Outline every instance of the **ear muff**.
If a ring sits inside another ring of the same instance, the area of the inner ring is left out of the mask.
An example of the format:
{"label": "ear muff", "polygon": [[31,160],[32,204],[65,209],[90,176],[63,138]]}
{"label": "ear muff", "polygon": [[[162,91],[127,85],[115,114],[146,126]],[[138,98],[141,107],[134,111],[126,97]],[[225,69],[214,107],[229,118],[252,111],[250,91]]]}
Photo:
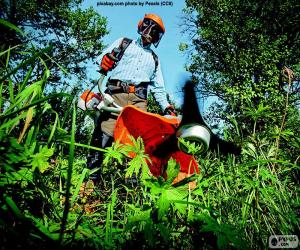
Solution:
{"label": "ear muff", "polygon": [[140,31],[140,27],[142,26],[143,20],[141,19],[138,23],[138,31]]}

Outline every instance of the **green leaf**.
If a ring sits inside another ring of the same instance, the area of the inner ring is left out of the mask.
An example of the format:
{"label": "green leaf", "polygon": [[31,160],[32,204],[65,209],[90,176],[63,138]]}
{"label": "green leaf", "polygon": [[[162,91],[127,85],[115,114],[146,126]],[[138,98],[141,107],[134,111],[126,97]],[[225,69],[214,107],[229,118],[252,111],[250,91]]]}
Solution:
{"label": "green leaf", "polygon": [[[85,177],[86,177],[86,175],[88,171],[88,169],[86,168],[84,168],[80,176],[80,178],[78,182],[75,190],[70,203],[72,208],[73,206],[75,201],[78,196],[79,190],[80,192],[80,187],[81,187]],[[86,187],[86,189],[89,189],[89,187]]]}
{"label": "green leaf", "polygon": [[[166,196],[167,198],[181,214],[186,214],[188,202],[187,201],[188,191],[188,189],[184,186],[181,188],[177,188],[171,187],[166,190]],[[178,199],[180,201],[186,201],[187,203],[186,204],[182,203],[177,203]]]}
{"label": "green leaf", "polygon": [[111,147],[109,147],[105,148],[105,152],[104,156],[103,165],[106,166],[114,159],[121,165],[122,165],[126,154],[127,154],[127,148],[123,145],[117,141],[113,143]]}
{"label": "green leaf", "polygon": [[132,216],[131,214],[128,218],[128,225],[127,223],[126,227],[130,228],[136,225],[137,222],[146,221],[150,220],[150,217],[152,209],[150,208],[143,210],[143,209],[139,207],[135,207],[134,205],[128,204],[129,209],[133,210],[134,212]]}
{"label": "green leaf", "polygon": [[[38,219],[33,216],[31,216],[31,219],[34,221],[35,225],[35,226],[42,234],[50,239],[54,240],[58,240],[59,236],[59,234],[57,233],[51,233],[45,225],[43,225],[43,223]],[[56,223],[56,228],[58,227]]]}
{"label": "green leaf", "polygon": [[160,224],[157,224],[157,226],[159,230],[160,234],[163,238],[165,242],[169,242],[168,241],[170,238],[171,231],[170,228],[169,228],[163,224],[162,223],[158,223]]}
{"label": "green leaf", "polygon": [[130,136],[131,142],[132,140],[133,145],[128,145],[127,147],[128,151],[127,151],[130,155],[130,153],[134,153],[135,155],[132,160],[128,163],[128,167],[126,170],[125,176],[126,178],[130,177],[135,173],[136,176],[138,176],[141,170],[141,176],[142,180],[144,180],[148,178],[150,178],[150,170],[149,170],[147,162],[151,162],[151,160],[147,154],[145,154],[144,149],[144,145],[141,137],[138,137],[135,141],[134,137]]}
{"label": "green leaf", "polygon": [[166,173],[167,171],[167,176],[166,185],[171,185],[174,179],[177,177],[180,170],[180,165],[175,161],[177,160],[171,159],[168,162],[167,168]]}
{"label": "green leaf", "polygon": [[54,151],[53,147],[49,149],[47,146],[44,146],[39,148],[39,152],[31,156],[32,160],[31,162],[32,170],[35,170],[35,168],[38,168],[42,174],[44,172],[48,169],[49,165],[49,161],[48,163],[49,158],[53,155]]}
{"label": "green leaf", "polygon": [[155,228],[151,220],[147,220],[145,225],[144,228],[144,234],[145,238],[150,246],[150,247],[154,247],[156,242],[155,239]]}
{"label": "green leaf", "polygon": [[16,31],[22,35],[23,36],[25,36],[25,33],[19,28],[13,24],[3,19],[0,19],[0,24],[9,28]]}
{"label": "green leaf", "polygon": [[161,195],[157,201],[158,213],[158,219],[160,220],[165,216],[166,216],[168,210],[170,206],[170,204],[168,194],[166,190],[163,190],[161,194]]}

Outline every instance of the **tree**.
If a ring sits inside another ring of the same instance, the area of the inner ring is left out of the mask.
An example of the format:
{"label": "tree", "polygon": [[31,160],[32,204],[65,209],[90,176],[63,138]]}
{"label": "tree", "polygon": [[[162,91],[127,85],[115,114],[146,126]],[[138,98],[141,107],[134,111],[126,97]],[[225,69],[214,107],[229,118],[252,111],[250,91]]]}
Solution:
{"label": "tree", "polygon": [[[1,18],[21,28],[26,33],[26,37],[6,26],[0,25],[0,31],[1,37],[0,44],[0,48],[4,50],[15,45],[23,44],[22,51],[28,51],[33,46],[39,49],[50,48],[47,52],[47,56],[43,58],[51,72],[50,78],[47,80],[57,83],[59,80],[62,85],[67,83],[66,77],[72,76],[80,80],[86,79],[86,62],[90,59],[100,54],[103,48],[103,44],[101,38],[108,33],[106,29],[106,18],[101,16],[91,8],[84,10],[80,7],[83,0],[45,0],[41,1],[29,0],[25,1],[5,0],[0,0],[0,18]],[[12,50],[14,58],[24,60],[27,56],[16,51]],[[41,72],[41,67],[35,63],[33,76],[37,77]],[[2,58],[1,63],[2,68],[6,59]],[[68,76],[62,74],[63,71],[69,73]]]}
{"label": "tree", "polygon": [[[256,122],[246,114],[249,109],[258,110],[259,106],[268,107],[268,115],[257,121],[256,131],[267,131],[269,126],[280,126],[282,114],[284,108],[288,81],[282,74],[284,66],[290,67],[296,76],[300,74],[300,42],[299,35],[300,15],[300,7],[297,0],[246,1],[224,0],[213,1],[199,0],[187,0],[187,15],[189,28],[194,27],[191,33],[193,37],[192,44],[195,50],[191,57],[191,63],[188,68],[193,74],[201,92],[205,95],[215,95],[225,102],[223,107],[227,114],[234,114],[245,134],[249,134]],[[289,105],[295,105],[299,100],[299,80],[295,77],[289,91]]]}

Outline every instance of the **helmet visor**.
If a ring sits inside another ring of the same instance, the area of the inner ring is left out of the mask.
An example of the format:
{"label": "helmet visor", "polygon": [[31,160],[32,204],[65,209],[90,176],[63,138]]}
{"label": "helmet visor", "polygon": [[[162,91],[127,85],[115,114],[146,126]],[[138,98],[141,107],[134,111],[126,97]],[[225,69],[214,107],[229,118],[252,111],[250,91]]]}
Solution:
{"label": "helmet visor", "polygon": [[161,28],[157,23],[150,19],[144,19],[139,31],[140,34],[145,37],[153,43],[155,47],[157,47],[164,33]]}

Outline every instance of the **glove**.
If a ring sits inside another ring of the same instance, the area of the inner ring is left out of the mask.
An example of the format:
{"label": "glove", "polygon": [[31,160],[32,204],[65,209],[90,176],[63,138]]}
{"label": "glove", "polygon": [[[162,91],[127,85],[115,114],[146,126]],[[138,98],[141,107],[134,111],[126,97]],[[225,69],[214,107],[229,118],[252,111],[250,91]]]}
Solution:
{"label": "glove", "polygon": [[172,116],[176,116],[177,114],[176,110],[175,109],[172,105],[169,105],[169,107],[168,105],[164,111],[164,114],[167,114]]}
{"label": "glove", "polygon": [[115,67],[115,61],[111,58],[110,53],[108,53],[104,55],[101,61],[100,67],[102,68],[102,71],[107,72],[111,70]]}

